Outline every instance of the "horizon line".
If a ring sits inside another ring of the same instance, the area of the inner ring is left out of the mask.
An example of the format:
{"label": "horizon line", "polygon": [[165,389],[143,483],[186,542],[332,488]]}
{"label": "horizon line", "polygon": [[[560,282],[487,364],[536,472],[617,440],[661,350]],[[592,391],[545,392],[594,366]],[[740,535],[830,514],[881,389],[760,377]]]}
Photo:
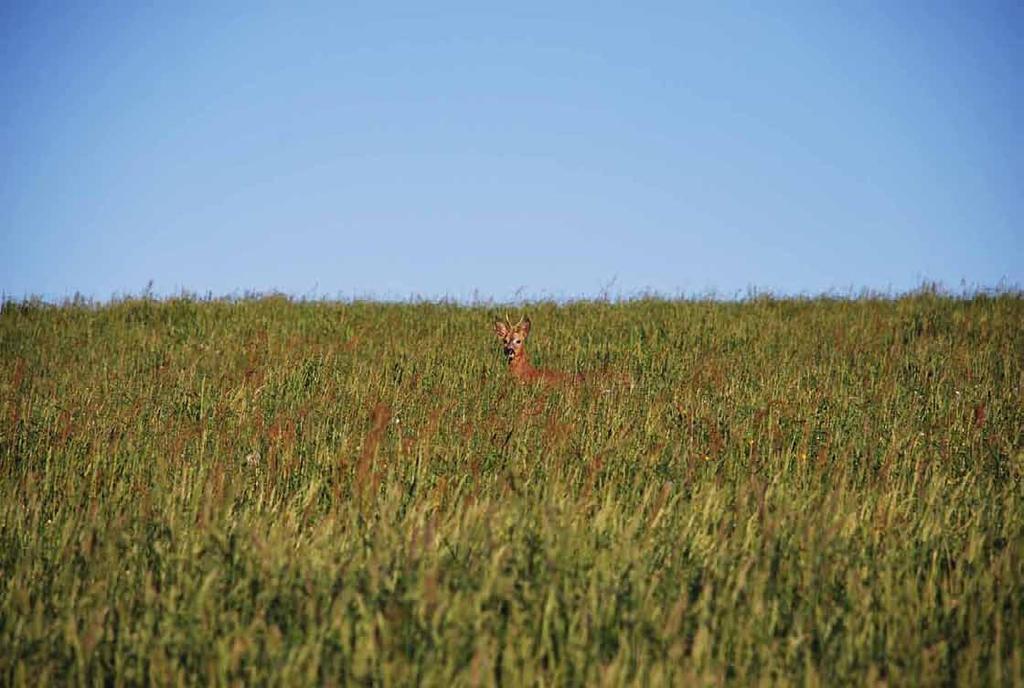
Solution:
{"label": "horizon line", "polygon": [[469,298],[453,296],[434,296],[412,293],[406,296],[380,295],[371,291],[346,295],[340,290],[332,294],[298,293],[275,289],[264,290],[246,289],[224,294],[216,294],[211,290],[201,292],[184,288],[162,293],[154,293],[151,283],[139,293],[116,292],[105,298],[77,292],[63,296],[24,294],[19,297],[0,291],[0,304],[5,310],[9,306],[88,307],[105,307],[134,302],[170,303],[180,301],[214,303],[241,303],[280,299],[299,304],[360,304],[407,305],[429,304],[468,307],[515,306],[550,304],[561,306],[582,303],[600,303],[623,304],[648,301],[667,302],[747,303],[760,300],[777,301],[895,301],[909,297],[932,296],[957,300],[968,300],[980,297],[1024,297],[1024,286],[1001,279],[996,285],[969,285],[962,280],[958,291],[939,281],[924,280],[917,286],[905,289],[862,287],[832,288],[824,291],[789,293],[753,285],[726,294],[714,288],[698,291],[669,293],[652,289],[641,289],[628,293],[604,289],[597,293],[572,296],[555,296],[545,293],[526,295],[520,287],[513,299],[501,299],[476,292]]}

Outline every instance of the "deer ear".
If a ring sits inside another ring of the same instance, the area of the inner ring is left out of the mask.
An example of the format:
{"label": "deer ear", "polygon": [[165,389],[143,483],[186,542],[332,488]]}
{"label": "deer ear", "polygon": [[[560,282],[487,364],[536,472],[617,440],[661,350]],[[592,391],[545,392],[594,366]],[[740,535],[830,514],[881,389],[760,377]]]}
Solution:
{"label": "deer ear", "polygon": [[494,328],[496,335],[500,338],[506,337],[509,333],[509,329],[508,325],[504,322],[500,320],[495,320],[494,324]]}
{"label": "deer ear", "polygon": [[529,335],[531,324],[530,318],[525,318],[519,327],[519,329],[524,339]]}

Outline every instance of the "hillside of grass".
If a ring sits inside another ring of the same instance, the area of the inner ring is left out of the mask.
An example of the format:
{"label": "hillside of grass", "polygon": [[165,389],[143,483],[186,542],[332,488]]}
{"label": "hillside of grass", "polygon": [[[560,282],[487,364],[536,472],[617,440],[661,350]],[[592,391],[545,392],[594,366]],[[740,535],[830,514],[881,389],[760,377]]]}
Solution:
{"label": "hillside of grass", "polygon": [[508,378],[491,325],[505,309],[436,304],[294,302],[283,298],[237,300],[133,299],[102,305],[78,301],[60,306],[7,301],[0,314],[0,684],[58,683],[587,685],[740,683],[1020,685],[1024,670],[1024,296],[1009,292],[956,299],[925,291],[894,299],[752,299],[739,303],[649,300],[527,305],[533,326],[528,345],[535,365],[592,373],[584,386],[523,385]]}

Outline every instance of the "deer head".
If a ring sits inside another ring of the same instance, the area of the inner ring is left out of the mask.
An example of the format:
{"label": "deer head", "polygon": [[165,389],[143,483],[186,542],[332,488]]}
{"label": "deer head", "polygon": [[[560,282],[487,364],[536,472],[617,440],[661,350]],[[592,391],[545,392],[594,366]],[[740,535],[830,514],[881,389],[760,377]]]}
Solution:
{"label": "deer head", "polygon": [[531,324],[529,318],[521,318],[517,325],[512,325],[507,315],[505,320],[495,320],[494,327],[496,335],[503,343],[503,353],[510,365],[525,358],[525,352],[524,345],[529,333]]}

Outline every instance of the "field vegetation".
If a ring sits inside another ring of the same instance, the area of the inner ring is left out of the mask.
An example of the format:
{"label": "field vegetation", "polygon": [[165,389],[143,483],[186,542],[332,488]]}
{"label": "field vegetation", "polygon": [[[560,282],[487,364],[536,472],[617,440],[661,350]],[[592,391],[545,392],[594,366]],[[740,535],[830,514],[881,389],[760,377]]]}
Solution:
{"label": "field vegetation", "polygon": [[491,326],[505,307],[296,301],[280,297],[228,300],[131,298],[105,304],[6,302],[0,315],[0,684],[158,684],[689,685],[733,683],[1021,685],[1024,678],[1024,297],[1015,291],[952,297],[926,289],[898,298],[837,298],[534,303],[510,311],[532,317],[531,357],[538,366],[592,373],[585,385],[518,384],[509,378]]}

